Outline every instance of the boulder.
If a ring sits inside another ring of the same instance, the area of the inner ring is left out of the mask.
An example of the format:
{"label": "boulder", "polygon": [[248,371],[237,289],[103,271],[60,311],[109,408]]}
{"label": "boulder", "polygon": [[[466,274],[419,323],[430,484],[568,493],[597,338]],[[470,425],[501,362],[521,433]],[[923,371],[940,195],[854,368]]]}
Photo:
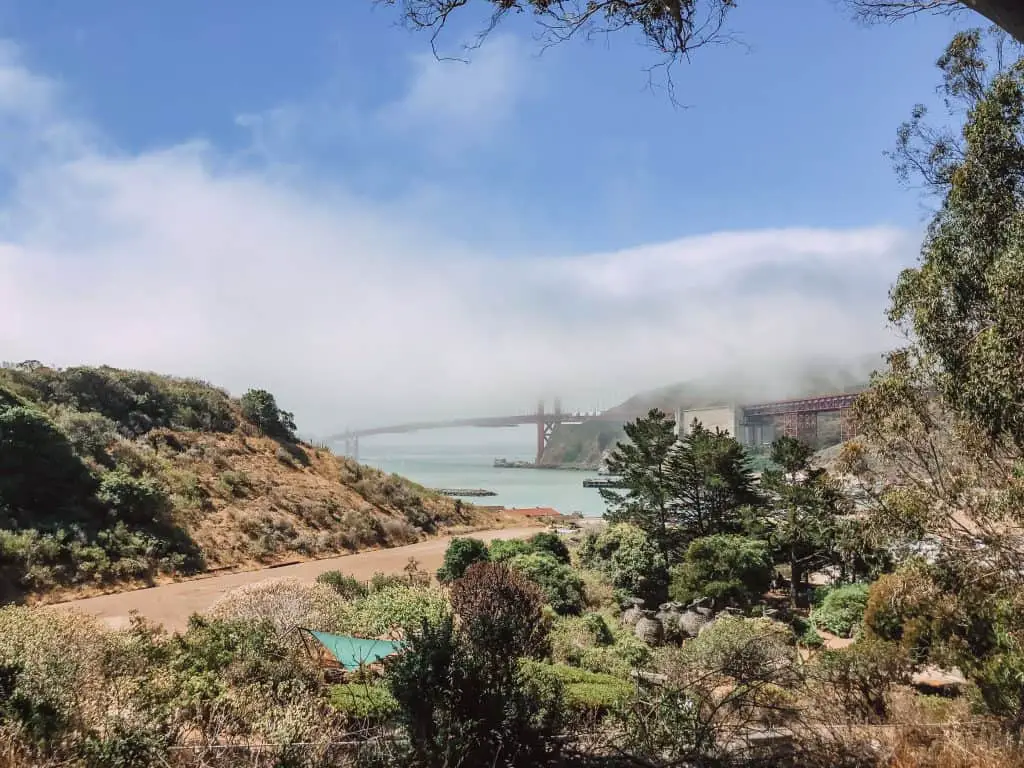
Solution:
{"label": "boulder", "polygon": [[691,609],[684,612],[680,615],[677,621],[677,625],[682,636],[692,638],[697,636],[701,628],[712,620],[711,618]]}
{"label": "boulder", "polygon": [[622,613],[620,620],[624,626],[635,627],[637,623],[644,615],[644,611],[637,607],[630,607]]}
{"label": "boulder", "polygon": [[635,635],[649,646],[656,646],[662,644],[664,637],[664,628],[661,622],[654,616],[653,612],[648,611],[642,616],[636,624],[634,630]]}

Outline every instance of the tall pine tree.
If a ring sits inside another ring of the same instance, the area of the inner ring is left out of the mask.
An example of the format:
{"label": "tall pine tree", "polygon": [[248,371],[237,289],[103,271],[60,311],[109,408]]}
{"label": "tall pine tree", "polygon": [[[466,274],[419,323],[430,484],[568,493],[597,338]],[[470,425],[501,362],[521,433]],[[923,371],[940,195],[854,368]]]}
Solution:
{"label": "tall pine tree", "polygon": [[675,422],[659,409],[652,409],[646,416],[624,426],[628,441],[618,443],[607,460],[608,472],[621,479],[623,490],[602,488],[600,492],[608,507],[605,517],[611,523],[628,522],[642,529],[658,550],[665,572],[670,568],[678,551],[679,539],[669,495],[669,487],[666,475],[666,462],[676,442]]}
{"label": "tall pine tree", "polygon": [[666,464],[669,504],[675,523],[679,526],[681,538],[687,542],[706,535],[740,532],[742,526],[741,509],[760,505],[762,500],[756,489],[746,453],[740,443],[727,432],[717,428],[712,432],[695,419],[688,432],[670,453]]}

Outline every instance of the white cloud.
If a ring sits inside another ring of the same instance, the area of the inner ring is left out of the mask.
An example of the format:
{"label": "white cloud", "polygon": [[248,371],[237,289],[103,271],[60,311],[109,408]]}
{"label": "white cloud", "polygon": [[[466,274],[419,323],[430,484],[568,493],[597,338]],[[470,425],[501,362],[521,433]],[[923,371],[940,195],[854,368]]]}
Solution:
{"label": "white cloud", "polygon": [[[0,210],[0,357],[10,360],[33,358],[57,364],[106,363],[206,378],[239,393],[249,386],[268,386],[297,416],[301,429],[320,434],[351,424],[528,409],[539,395],[560,394],[568,407],[584,407],[742,362],[757,376],[778,376],[779,360],[819,354],[852,355],[876,350],[890,341],[881,321],[887,286],[913,252],[910,235],[889,228],[831,231],[791,229],[707,235],[602,254],[493,259],[449,238],[429,221],[353,195],[342,185],[312,188],[265,173],[233,169],[213,147],[191,143],[134,156],[103,150],[53,105],[50,84],[7,58],[0,59],[0,119],[35,110],[37,128],[57,127],[76,141],[61,141],[62,154],[43,153],[9,165],[17,183]],[[407,103],[420,106],[448,97],[435,80],[419,80]],[[458,103],[434,113],[468,120]],[[506,98],[479,86],[496,109]]]}
{"label": "white cloud", "polygon": [[463,142],[485,140],[512,116],[516,107],[536,83],[532,76],[530,56],[516,38],[498,35],[473,53],[468,60],[440,60],[429,54],[420,54],[413,57],[413,77],[404,97],[380,109],[378,117],[382,127],[400,134],[418,134],[432,137],[434,146],[450,149]]}

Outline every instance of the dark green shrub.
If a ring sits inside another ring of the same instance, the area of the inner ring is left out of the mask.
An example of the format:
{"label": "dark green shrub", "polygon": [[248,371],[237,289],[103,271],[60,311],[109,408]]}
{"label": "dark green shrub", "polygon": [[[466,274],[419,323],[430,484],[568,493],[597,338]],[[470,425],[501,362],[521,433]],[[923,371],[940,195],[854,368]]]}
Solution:
{"label": "dark green shrub", "polygon": [[95,486],[95,481],[64,435],[45,415],[30,407],[0,407],[0,526],[21,528],[42,528],[58,522],[68,523],[89,518],[87,508]]}
{"label": "dark green shrub", "polygon": [[538,678],[550,676],[557,680],[562,690],[566,708],[577,715],[602,716],[615,707],[620,706],[632,696],[635,686],[628,681],[612,675],[592,672],[563,664],[551,664],[533,661],[523,662],[522,669],[524,675]]}
{"label": "dark green shrub", "polygon": [[337,571],[328,571],[319,575],[316,580],[319,583],[329,586],[345,600],[351,600],[356,598],[365,596],[369,590],[365,584],[354,577]]}
{"label": "dark green shrub", "polygon": [[130,526],[146,528],[166,521],[170,511],[170,503],[167,493],[154,478],[137,478],[119,470],[104,474],[102,478],[96,495],[99,500],[110,507],[113,511],[115,519],[121,521]]}
{"label": "dark green shrub", "polygon": [[619,597],[631,596],[643,598],[651,605],[656,605],[666,598],[668,585],[657,549],[640,528],[627,524],[615,524],[598,534],[590,533],[586,536],[580,549],[580,559],[585,566],[603,573],[611,582]]}
{"label": "dark green shrub", "polygon": [[258,389],[251,389],[244,394],[240,400],[241,409],[244,417],[264,434],[275,439],[290,441],[295,441],[295,426],[292,414],[279,409],[273,395],[269,391]]}
{"label": "dark green shrub", "polygon": [[824,629],[840,637],[850,637],[863,620],[868,597],[868,584],[852,584],[834,588],[827,593],[821,603],[812,613],[812,620],[817,627]]}
{"label": "dark green shrub", "polygon": [[517,662],[520,657],[540,658],[547,653],[547,628],[544,615],[544,596],[539,586],[519,572],[500,564],[478,562],[470,566],[462,577],[452,583],[450,595],[452,607],[461,622],[461,630],[478,653],[490,659],[493,666]]}
{"label": "dark green shrub", "polygon": [[443,583],[451,582],[461,577],[473,563],[486,562],[489,557],[487,545],[478,539],[457,537],[452,539],[446,550],[443,563],[437,574],[437,579]]}
{"label": "dark green shrub", "polygon": [[503,660],[498,664],[490,654],[479,654],[450,617],[436,624],[426,624],[410,637],[406,651],[388,660],[386,674],[389,687],[398,705],[398,716],[408,753],[396,756],[393,764],[427,768],[449,765],[483,766],[499,764],[508,768],[529,768],[558,765],[563,744],[557,737],[562,732],[564,717],[561,688],[553,677],[541,679],[522,674],[518,666]]}
{"label": "dark green shrub", "polygon": [[531,537],[527,542],[532,551],[536,552],[549,554],[560,562],[568,565],[570,562],[570,554],[567,546],[558,534],[546,531],[538,533]]}
{"label": "dark green shrub", "polygon": [[570,567],[562,563],[547,553],[535,552],[513,558],[509,563],[510,567],[521,572],[540,586],[549,605],[560,615],[575,615],[582,612],[584,604],[583,591],[584,587],[582,578]]}
{"label": "dark green shrub", "polygon": [[489,561],[497,563],[506,563],[518,555],[531,553],[532,549],[531,545],[525,541],[520,539],[496,539],[490,543],[489,550]]}
{"label": "dark green shrub", "polygon": [[673,600],[686,603],[701,597],[713,598],[717,604],[746,606],[759,599],[769,587],[773,570],[771,550],[767,542],[738,535],[720,534],[694,540],[687,549],[684,563],[673,570],[670,593]]}
{"label": "dark green shrub", "polygon": [[386,685],[363,682],[354,682],[332,686],[329,692],[329,699],[331,706],[351,720],[367,723],[380,723],[386,721],[398,713],[398,704]]}

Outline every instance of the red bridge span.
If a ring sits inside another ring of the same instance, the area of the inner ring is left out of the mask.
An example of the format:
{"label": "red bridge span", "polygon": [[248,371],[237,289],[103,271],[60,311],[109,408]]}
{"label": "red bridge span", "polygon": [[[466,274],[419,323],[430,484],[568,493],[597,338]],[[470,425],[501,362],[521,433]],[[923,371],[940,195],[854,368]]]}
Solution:
{"label": "red bridge span", "polygon": [[[443,420],[410,422],[388,426],[351,430],[324,438],[328,444],[342,444],[346,455],[358,458],[359,438],[377,435],[410,433],[429,430],[471,427],[482,428],[506,428],[535,423],[537,430],[536,460],[539,464],[554,432],[563,424],[578,424],[586,422],[602,422],[622,424],[647,415],[649,411],[617,409],[596,413],[562,411],[560,402],[556,399],[553,411],[547,411],[542,401],[534,412],[500,416],[473,417]],[[788,435],[813,443],[817,437],[817,418],[820,413],[838,412],[840,416],[842,440],[853,435],[848,411],[857,397],[857,393],[843,393],[747,405],[720,406],[735,409],[736,423],[762,434],[764,427],[771,425],[774,433]]]}

